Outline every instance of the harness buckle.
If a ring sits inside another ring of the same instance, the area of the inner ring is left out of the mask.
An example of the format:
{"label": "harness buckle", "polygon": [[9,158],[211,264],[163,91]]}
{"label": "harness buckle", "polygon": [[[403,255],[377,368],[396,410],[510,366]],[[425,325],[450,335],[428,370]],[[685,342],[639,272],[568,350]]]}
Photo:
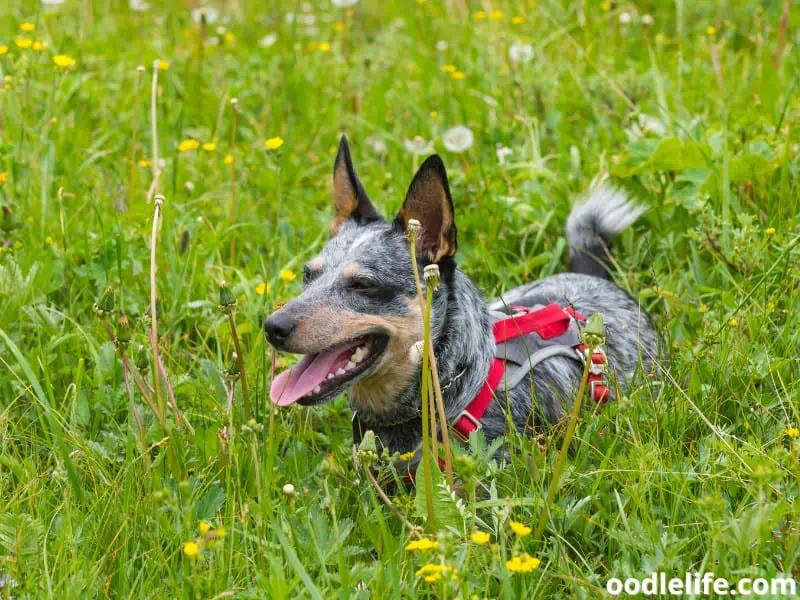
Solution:
{"label": "harness buckle", "polygon": [[[455,420],[453,430],[454,432],[462,441],[467,442],[470,435],[482,429],[482,423],[473,415],[465,409],[459,414]],[[472,423],[475,429],[465,435],[457,426],[462,418],[464,418],[471,423]]]}

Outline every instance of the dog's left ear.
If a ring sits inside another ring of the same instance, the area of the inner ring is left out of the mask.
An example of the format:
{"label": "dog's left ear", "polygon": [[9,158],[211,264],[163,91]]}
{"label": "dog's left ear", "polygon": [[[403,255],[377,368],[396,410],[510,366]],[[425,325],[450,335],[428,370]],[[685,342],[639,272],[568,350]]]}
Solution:
{"label": "dog's left ear", "polygon": [[439,155],[433,155],[422,164],[411,183],[405,200],[395,220],[395,225],[406,231],[409,220],[416,219],[421,223],[421,231],[417,237],[417,248],[419,253],[432,263],[437,263],[444,258],[455,255],[457,248],[457,230],[454,220],[454,210],[445,167]]}
{"label": "dog's left ear", "polygon": [[335,207],[335,215],[330,224],[329,228],[331,237],[336,236],[342,224],[349,219],[355,219],[359,224],[382,219],[379,215],[369,199],[360,182],[353,166],[346,137],[342,136],[335,161],[333,178],[334,182],[333,202]]}

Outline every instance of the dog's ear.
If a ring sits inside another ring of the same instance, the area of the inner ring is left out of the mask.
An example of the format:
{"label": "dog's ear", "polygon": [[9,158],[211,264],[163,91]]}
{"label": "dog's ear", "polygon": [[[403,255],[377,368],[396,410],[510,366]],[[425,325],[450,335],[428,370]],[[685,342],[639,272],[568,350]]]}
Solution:
{"label": "dog's ear", "polygon": [[334,165],[333,179],[334,183],[333,201],[335,209],[335,214],[329,227],[331,237],[337,235],[342,224],[349,219],[353,219],[360,223],[365,223],[381,219],[364,190],[353,166],[346,137],[342,136]]}
{"label": "dog's ear", "polygon": [[407,193],[406,198],[395,220],[395,225],[406,231],[409,220],[416,219],[421,225],[421,230],[417,237],[417,248],[419,253],[432,263],[437,263],[443,258],[455,255],[457,248],[457,230],[454,219],[454,210],[445,167],[439,155],[433,155],[424,162],[414,177]]}

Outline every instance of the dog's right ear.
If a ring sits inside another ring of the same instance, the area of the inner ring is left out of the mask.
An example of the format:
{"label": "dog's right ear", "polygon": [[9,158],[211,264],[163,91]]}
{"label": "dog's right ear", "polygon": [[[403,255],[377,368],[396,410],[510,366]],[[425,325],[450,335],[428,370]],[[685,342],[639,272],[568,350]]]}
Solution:
{"label": "dog's right ear", "polygon": [[381,219],[365,192],[360,182],[353,166],[346,137],[342,136],[335,161],[333,177],[334,183],[333,201],[335,209],[335,214],[328,229],[332,238],[338,234],[342,224],[351,218],[362,224]]}

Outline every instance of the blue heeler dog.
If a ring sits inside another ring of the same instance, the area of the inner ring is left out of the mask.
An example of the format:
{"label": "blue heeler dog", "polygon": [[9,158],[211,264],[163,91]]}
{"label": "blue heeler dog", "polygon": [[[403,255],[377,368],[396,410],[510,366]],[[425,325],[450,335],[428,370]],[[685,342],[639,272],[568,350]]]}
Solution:
{"label": "blue heeler dog", "polygon": [[[417,171],[398,216],[389,224],[375,210],[357,176],[344,137],[334,164],[334,216],[329,228],[331,237],[320,253],[304,266],[302,294],[273,313],[265,322],[266,335],[276,349],[304,355],[297,364],[274,379],[270,399],[279,406],[320,404],[348,391],[350,405],[365,431],[371,429],[391,452],[415,451],[421,442],[420,360],[417,342],[423,338],[423,322],[406,231],[410,219],[421,222],[416,251],[420,274],[426,265],[438,263],[442,283],[433,299],[432,334],[447,417],[451,423],[482,388],[496,351],[490,312],[506,305],[543,306],[551,302],[572,307],[586,317],[599,312],[605,316],[608,364],[623,392],[638,371],[650,369],[657,350],[657,333],[637,303],[609,280],[607,265],[609,240],[632,223],[644,212],[620,191],[604,185],[571,212],[567,224],[569,271],[509,291],[499,302],[489,306],[473,283],[456,265],[457,234],[454,211],[445,168],[439,156],[430,156]],[[491,405],[481,421],[488,441],[504,434],[509,409],[511,420],[520,431],[558,422],[574,399],[583,368],[576,358],[557,354],[543,360]]]}

